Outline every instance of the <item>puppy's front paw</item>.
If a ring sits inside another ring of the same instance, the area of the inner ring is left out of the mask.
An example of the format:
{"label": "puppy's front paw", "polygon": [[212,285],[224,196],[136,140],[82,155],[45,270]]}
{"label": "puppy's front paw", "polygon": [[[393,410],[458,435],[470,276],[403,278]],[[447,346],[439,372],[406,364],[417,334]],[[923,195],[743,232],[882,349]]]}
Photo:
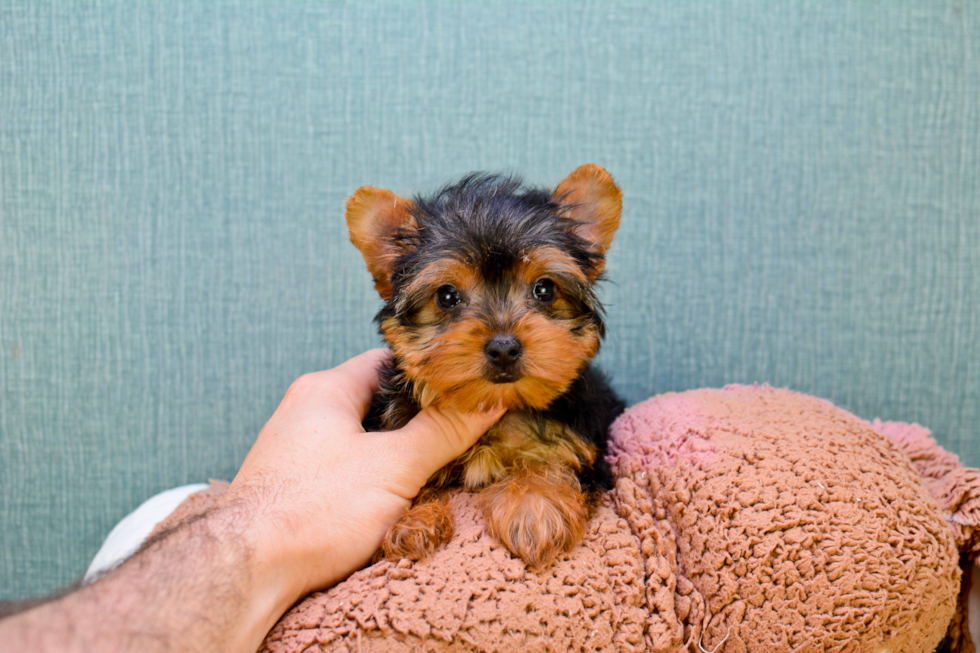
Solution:
{"label": "puppy's front paw", "polygon": [[397,560],[403,558],[415,561],[421,560],[431,554],[441,545],[449,541],[454,533],[453,518],[444,497],[422,501],[412,506],[404,516],[388,530],[377,559]]}
{"label": "puppy's front paw", "polygon": [[546,568],[560,554],[571,550],[581,539],[588,523],[588,511],[585,497],[575,476],[569,471],[559,467],[536,466],[510,471],[507,476],[487,488],[481,493],[485,518],[490,534],[535,571]]}

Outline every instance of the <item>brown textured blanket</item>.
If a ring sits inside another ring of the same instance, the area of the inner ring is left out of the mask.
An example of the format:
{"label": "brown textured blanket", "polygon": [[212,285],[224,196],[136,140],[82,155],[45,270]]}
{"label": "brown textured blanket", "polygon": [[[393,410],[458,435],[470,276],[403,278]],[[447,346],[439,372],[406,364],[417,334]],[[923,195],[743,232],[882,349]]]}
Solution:
{"label": "brown textured blanket", "polygon": [[[366,652],[373,651],[627,651],[744,653],[854,652],[929,653],[940,643],[952,619],[952,651],[972,651],[961,601],[960,552],[971,561],[980,547],[980,471],[965,468],[917,425],[865,422],[820,399],[767,387],[733,387],[657,396],[628,410],[612,427],[611,455],[617,486],[597,512],[583,544],[541,573],[533,573],[487,535],[471,495],[460,492],[451,498],[458,528],[454,540],[424,562],[382,562],[363,569],[331,589],[310,595],[286,614],[267,637],[262,650],[279,653],[306,651]],[[161,528],[208,507],[225,486],[218,483],[189,499]]]}

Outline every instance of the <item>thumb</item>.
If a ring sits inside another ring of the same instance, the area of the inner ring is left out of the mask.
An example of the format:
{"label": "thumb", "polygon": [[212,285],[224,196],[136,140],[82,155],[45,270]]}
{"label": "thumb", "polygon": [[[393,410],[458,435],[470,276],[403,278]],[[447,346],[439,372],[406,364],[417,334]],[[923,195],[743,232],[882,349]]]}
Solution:
{"label": "thumb", "polygon": [[477,413],[466,413],[450,408],[432,405],[421,411],[403,428],[390,434],[411,443],[410,449],[422,454],[418,462],[428,476],[440,469],[461,455],[475,443],[507,410],[501,407],[494,408],[487,412]]}

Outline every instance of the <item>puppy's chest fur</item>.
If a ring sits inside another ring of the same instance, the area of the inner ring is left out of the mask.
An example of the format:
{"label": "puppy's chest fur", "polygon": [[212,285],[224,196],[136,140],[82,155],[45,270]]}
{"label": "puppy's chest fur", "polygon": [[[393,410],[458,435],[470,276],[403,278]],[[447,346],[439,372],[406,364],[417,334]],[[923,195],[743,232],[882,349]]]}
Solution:
{"label": "puppy's chest fur", "polygon": [[[625,406],[608,384],[603,374],[588,364],[564,394],[555,399],[546,410],[514,410],[507,413],[468,451],[430,478],[429,487],[461,486],[473,490],[489,485],[514,466],[559,465],[574,472],[585,491],[608,489],[611,484],[611,472],[605,460],[607,432],[610,424]],[[391,361],[380,370],[380,387],[364,425],[367,430],[395,430],[405,425],[421,408],[415,399],[420,393],[398,368],[397,361]]]}
{"label": "puppy's chest fur", "polygon": [[598,449],[564,424],[536,413],[527,411],[511,411],[498,421],[475,445],[453,463],[439,471],[430,481],[430,486],[447,487],[462,485],[470,490],[482,488],[500,478],[508,467],[524,464],[559,464],[578,473],[594,463]]}

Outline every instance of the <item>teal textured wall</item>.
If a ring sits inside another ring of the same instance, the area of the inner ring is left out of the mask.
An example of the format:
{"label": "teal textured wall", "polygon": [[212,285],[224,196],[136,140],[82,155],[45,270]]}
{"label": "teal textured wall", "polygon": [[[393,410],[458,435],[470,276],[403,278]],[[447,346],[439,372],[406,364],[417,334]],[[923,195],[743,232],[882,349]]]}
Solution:
{"label": "teal textured wall", "polygon": [[973,1],[732,2],[251,2],[247,1],[55,2],[9,0],[0,6],[0,599],[46,591],[79,575],[112,524],[151,494],[178,484],[231,476],[292,378],[328,366],[377,343],[370,320],[378,305],[362,262],[343,232],[343,199],[361,184],[424,191],[475,169],[519,171],[534,182],[554,184],[578,164],[596,161],[609,169],[625,190],[625,215],[604,288],[611,328],[601,360],[631,402],[659,392],[738,382],[767,382],[827,397],[859,415],[922,422],[972,466],[980,462],[980,5]]}

